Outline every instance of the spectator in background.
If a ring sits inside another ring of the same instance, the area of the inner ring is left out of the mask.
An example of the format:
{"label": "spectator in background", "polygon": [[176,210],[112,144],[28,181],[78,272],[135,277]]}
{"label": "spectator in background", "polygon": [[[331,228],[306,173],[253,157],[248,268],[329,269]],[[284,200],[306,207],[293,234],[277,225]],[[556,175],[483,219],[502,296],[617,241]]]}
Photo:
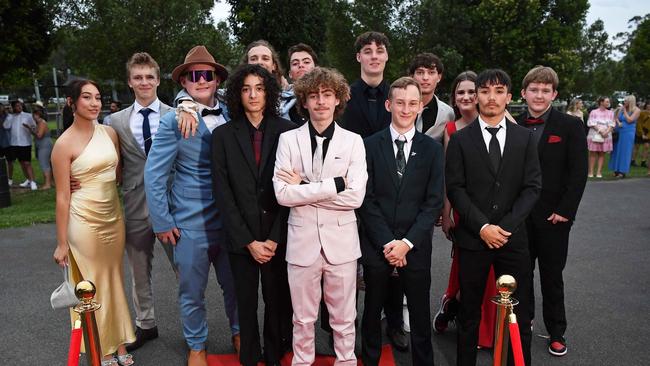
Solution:
{"label": "spectator in background", "polygon": [[634,95],[628,95],[624,100],[623,108],[618,108],[615,113],[615,118],[618,124],[619,138],[614,147],[609,162],[609,169],[614,172],[614,176],[618,178],[624,178],[629,173],[631,163],[637,120],[640,114],[640,110],[636,105],[636,99]]}
{"label": "spectator in background", "polygon": [[594,166],[597,158],[598,162],[596,174],[596,178],[602,178],[602,168],[604,161],[604,156],[606,152],[611,152],[613,148],[612,135],[612,131],[616,125],[614,121],[614,113],[609,109],[610,105],[610,99],[606,97],[598,97],[597,102],[598,108],[591,111],[587,123],[589,129],[587,137],[587,141],[589,153],[589,168],[588,177],[594,177]]}
{"label": "spectator in background", "polygon": [[640,158],[639,160],[641,167],[648,167],[647,162],[650,146],[650,102],[646,102],[643,109],[641,110],[637,121],[636,128],[634,151],[632,157],[632,166],[637,166],[636,162],[636,158]]}
{"label": "spectator in background", "polygon": [[567,108],[567,114],[574,116],[580,119],[583,123],[584,125],[584,115],[582,110],[583,106],[583,102],[581,99],[577,98],[573,98],[569,104]]}
{"label": "spectator in background", "polygon": [[[6,157],[9,155],[10,139],[10,131],[4,128],[0,128],[0,157]],[[7,110],[4,105],[0,105],[0,124],[3,124],[6,119],[8,115]],[[11,185],[11,183],[8,184]]]}
{"label": "spectator in background", "polygon": [[63,131],[67,130],[72,124],[74,120],[74,113],[72,107],[72,99],[68,96],[66,96],[65,101],[66,101],[62,111],[62,117]]}
{"label": "spectator in background", "polygon": [[41,108],[33,108],[32,117],[36,124],[35,128],[30,128],[29,130],[34,137],[36,150],[36,155],[41,169],[43,173],[45,182],[41,189],[50,189],[52,186],[52,171],[50,161],[53,144],[51,139],[50,130],[47,124],[47,116],[45,110]]}
{"label": "spectator in background", "polygon": [[111,115],[116,112],[118,112],[121,108],[121,102],[114,100],[110,102],[109,113],[109,114],[104,117],[102,123],[103,124],[107,126],[111,126]]}
{"label": "spectator in background", "polygon": [[34,178],[33,169],[31,163],[31,141],[32,141],[30,129],[36,129],[36,123],[30,114],[23,111],[23,103],[19,100],[11,101],[12,112],[5,120],[3,124],[4,129],[10,129],[10,149],[7,157],[8,163],[8,176],[10,185],[14,182],[12,181],[13,173],[13,162],[18,159],[26,180],[19,187],[35,190],[38,188]]}

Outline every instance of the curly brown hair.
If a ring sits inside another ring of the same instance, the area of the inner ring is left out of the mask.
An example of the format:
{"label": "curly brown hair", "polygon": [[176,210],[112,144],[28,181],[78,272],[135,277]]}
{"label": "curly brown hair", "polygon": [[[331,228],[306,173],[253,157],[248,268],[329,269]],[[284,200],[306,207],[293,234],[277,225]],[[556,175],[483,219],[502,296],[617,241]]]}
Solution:
{"label": "curly brown hair", "polygon": [[308,94],[318,92],[321,87],[325,88],[329,88],[333,90],[337,99],[339,100],[339,105],[335,107],[334,118],[341,116],[345,108],[346,104],[350,97],[350,89],[346,80],[341,73],[334,69],[322,67],[317,67],[305,75],[294,83],[294,93],[298,99],[299,113],[304,116],[309,118],[309,113],[303,107],[307,100]]}

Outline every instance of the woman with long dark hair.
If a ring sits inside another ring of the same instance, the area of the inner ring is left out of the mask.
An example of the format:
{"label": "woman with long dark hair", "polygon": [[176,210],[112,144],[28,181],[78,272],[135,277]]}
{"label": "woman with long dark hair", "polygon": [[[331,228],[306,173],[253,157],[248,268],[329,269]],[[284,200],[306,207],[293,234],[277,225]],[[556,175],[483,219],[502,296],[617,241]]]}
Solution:
{"label": "woman with long dark hair", "polygon": [[[125,228],[116,183],[119,172],[119,144],[117,135],[113,128],[96,123],[101,109],[101,97],[97,84],[89,80],[78,80],[70,87],[74,120],[72,125],[59,137],[52,152],[52,161],[56,187],[56,214],[57,246],[53,256],[56,263],[63,267],[68,266],[72,282],[88,280],[95,284],[97,292],[95,298],[102,306],[95,312],[99,333],[100,346],[104,354],[102,366],[126,366],[134,363],[131,355],[126,352],[125,344],[135,342],[135,337],[124,290],[122,266],[125,244]],[[70,184],[71,176],[81,184],[79,189],[71,193]]]}

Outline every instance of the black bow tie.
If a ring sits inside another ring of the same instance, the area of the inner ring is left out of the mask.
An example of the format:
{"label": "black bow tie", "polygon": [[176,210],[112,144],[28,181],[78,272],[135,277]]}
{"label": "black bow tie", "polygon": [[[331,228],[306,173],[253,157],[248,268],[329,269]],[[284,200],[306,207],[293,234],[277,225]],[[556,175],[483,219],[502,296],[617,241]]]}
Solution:
{"label": "black bow tie", "polygon": [[201,116],[204,117],[208,115],[213,115],[217,116],[221,115],[222,111],[222,109],[221,108],[213,109],[204,108],[201,113]]}

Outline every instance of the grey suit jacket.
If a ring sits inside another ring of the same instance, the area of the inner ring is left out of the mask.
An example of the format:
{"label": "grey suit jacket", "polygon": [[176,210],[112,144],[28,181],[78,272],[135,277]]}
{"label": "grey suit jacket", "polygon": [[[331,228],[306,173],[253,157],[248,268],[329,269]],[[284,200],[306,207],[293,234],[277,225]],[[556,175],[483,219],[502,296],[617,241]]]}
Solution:
{"label": "grey suit jacket", "polygon": [[[130,128],[129,119],[133,109],[133,104],[127,108],[111,115],[111,125],[117,133],[119,137],[122,162],[122,186],[124,198],[124,204],[125,218],[127,221],[134,220],[149,220],[149,212],[146,201],[144,186],[144,174],[146,158],[145,152],[141,148],[135,139]],[[161,102],[160,105],[160,118],[173,109],[173,108]]]}

